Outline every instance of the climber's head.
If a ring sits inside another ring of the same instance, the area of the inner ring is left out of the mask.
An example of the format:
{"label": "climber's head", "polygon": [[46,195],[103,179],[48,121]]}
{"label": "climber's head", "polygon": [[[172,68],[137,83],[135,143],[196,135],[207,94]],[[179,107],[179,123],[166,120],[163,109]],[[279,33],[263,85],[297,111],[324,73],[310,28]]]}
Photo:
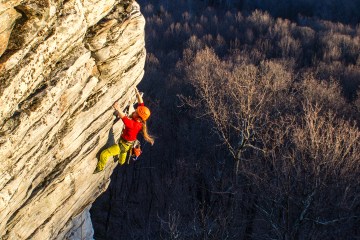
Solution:
{"label": "climber's head", "polygon": [[151,113],[150,112],[149,108],[148,108],[144,106],[138,106],[136,110],[137,115],[144,121],[145,121],[149,118]]}

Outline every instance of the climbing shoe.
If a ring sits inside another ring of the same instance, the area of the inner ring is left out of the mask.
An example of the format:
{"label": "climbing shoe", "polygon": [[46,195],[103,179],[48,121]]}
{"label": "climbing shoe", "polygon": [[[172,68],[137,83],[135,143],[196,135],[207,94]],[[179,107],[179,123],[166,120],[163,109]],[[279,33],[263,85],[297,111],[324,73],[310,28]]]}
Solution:
{"label": "climbing shoe", "polygon": [[103,170],[101,170],[97,168],[96,168],[93,173],[94,174],[101,172]]}

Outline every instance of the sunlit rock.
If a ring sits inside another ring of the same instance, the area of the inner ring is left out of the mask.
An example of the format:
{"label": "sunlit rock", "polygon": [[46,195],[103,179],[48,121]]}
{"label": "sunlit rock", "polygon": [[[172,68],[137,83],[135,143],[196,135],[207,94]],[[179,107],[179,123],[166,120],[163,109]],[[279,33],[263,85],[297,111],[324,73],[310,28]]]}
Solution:
{"label": "sunlit rock", "polygon": [[[92,239],[92,233],[88,213],[89,206],[109,185],[109,177],[117,163],[110,161],[103,173],[93,174],[97,161],[96,155],[106,142],[114,119],[111,105],[117,99],[124,108],[130,100],[134,100],[133,89],[142,79],[145,59],[144,25],[145,21],[139,10],[138,4],[132,1],[106,1],[74,0],[64,1],[42,0],[8,1],[0,0],[0,14],[1,24],[0,47],[3,54],[0,58],[0,157],[2,161],[0,168],[0,239],[76,239],[86,232],[84,239]],[[115,128],[122,128],[121,123]],[[121,129],[114,129],[116,133]]]}
{"label": "sunlit rock", "polygon": [[16,20],[21,16],[14,8],[4,9],[5,6],[1,5],[0,6],[3,10],[0,14],[0,23],[1,21],[0,30],[0,56],[2,55],[7,48],[10,35]]}

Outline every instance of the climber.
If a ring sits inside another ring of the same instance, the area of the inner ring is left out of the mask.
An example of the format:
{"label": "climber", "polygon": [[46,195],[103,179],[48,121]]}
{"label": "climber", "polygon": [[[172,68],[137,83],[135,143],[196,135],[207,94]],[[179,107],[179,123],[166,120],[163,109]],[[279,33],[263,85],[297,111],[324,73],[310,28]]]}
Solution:
{"label": "climber", "polygon": [[117,117],[121,119],[124,124],[124,128],[120,137],[119,144],[115,144],[101,152],[99,162],[98,160],[97,166],[94,172],[95,173],[99,172],[103,170],[109,157],[112,156],[119,156],[119,161],[120,165],[124,165],[128,153],[131,149],[134,143],[137,139],[137,135],[141,130],[143,135],[144,139],[152,145],[155,143],[153,137],[148,134],[147,130],[146,121],[150,115],[150,111],[144,104],[142,97],[139,92],[137,88],[135,88],[135,93],[137,98],[138,104],[137,109],[129,117],[121,110],[118,102],[114,102],[113,106],[117,113]]}

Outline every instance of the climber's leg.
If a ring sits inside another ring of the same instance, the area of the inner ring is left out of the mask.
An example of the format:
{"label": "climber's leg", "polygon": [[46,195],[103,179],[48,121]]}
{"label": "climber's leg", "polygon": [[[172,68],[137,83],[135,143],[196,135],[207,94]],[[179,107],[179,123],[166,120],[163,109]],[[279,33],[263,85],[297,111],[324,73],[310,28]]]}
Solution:
{"label": "climber's leg", "polygon": [[115,144],[110,147],[106,149],[101,152],[99,162],[98,160],[97,168],[95,168],[99,171],[102,171],[105,167],[107,161],[110,156],[115,156],[119,155],[120,151],[118,144]]}
{"label": "climber's leg", "polygon": [[121,139],[119,145],[120,149],[119,160],[119,164],[122,165],[126,162],[126,158],[129,151],[132,145],[131,143],[126,143],[123,141]]}

